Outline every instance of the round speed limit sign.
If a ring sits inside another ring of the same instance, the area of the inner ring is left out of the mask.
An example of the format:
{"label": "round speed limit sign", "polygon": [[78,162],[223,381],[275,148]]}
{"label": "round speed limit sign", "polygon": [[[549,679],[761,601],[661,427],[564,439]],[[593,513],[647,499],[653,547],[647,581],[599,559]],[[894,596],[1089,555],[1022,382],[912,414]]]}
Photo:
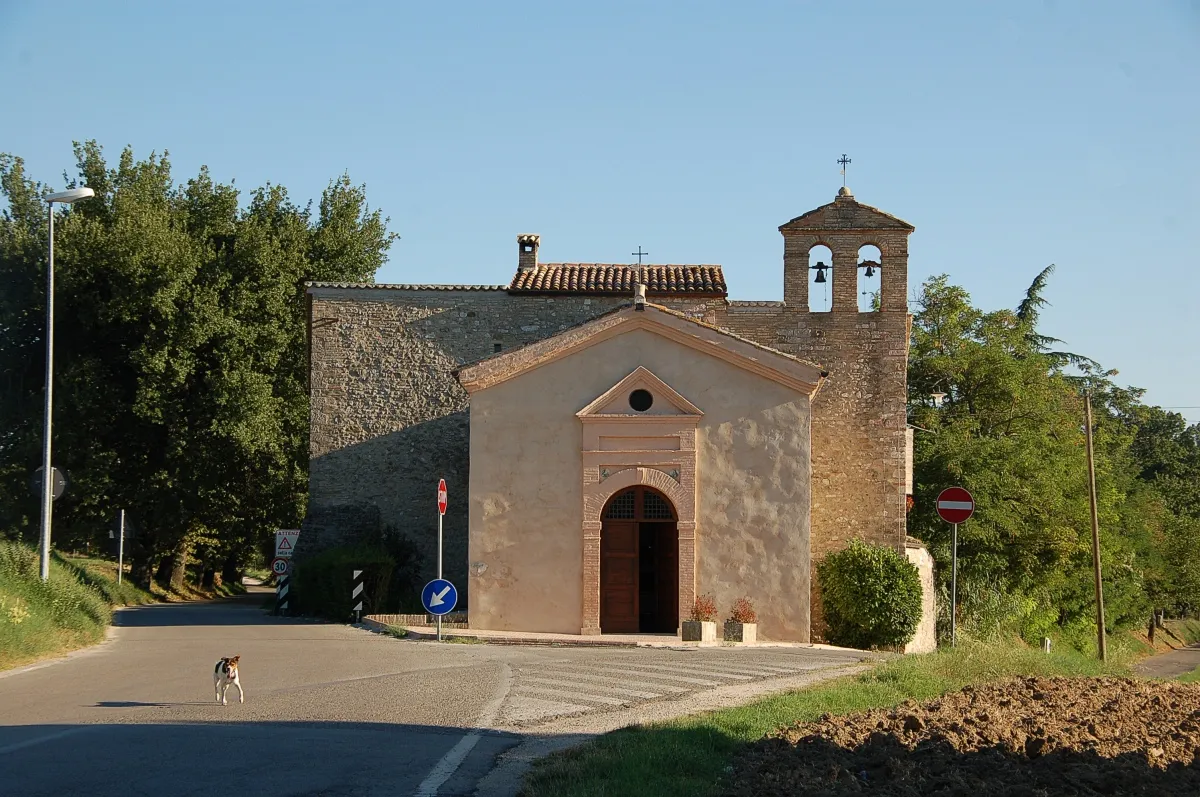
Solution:
{"label": "round speed limit sign", "polygon": [[272,562],[272,571],[278,576],[283,576],[288,574],[290,570],[290,560],[281,557],[277,557]]}

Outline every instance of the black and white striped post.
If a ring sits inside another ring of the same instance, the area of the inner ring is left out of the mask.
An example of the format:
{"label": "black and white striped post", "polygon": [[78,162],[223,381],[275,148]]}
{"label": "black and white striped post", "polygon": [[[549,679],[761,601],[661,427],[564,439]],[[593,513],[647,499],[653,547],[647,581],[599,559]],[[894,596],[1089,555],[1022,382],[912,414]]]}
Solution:
{"label": "black and white striped post", "polygon": [[275,614],[286,616],[288,611],[290,583],[290,569],[289,572],[278,576],[277,585],[277,596]]}
{"label": "black and white striped post", "polygon": [[364,570],[359,569],[354,569],[352,579],[352,603],[355,614],[355,622],[361,622],[361,616],[363,609],[363,594],[364,590],[363,577]]}

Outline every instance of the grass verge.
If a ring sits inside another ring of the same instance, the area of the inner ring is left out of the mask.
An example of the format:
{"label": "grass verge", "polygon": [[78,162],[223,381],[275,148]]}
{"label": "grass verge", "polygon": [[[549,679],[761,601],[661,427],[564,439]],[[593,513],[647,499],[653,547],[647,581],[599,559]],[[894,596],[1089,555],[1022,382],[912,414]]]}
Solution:
{"label": "grass verge", "polygon": [[1177,620],[1168,620],[1165,624],[1170,633],[1185,644],[1193,644],[1200,641],[1200,620],[1192,619],[1181,619]]}
{"label": "grass verge", "polygon": [[807,689],[768,697],[745,706],[699,714],[667,722],[628,728],[604,735],[590,743],[543,759],[534,766],[521,793],[525,797],[596,797],[621,794],[685,795],[698,797],[719,793],[723,774],[741,748],[776,727],[798,721],[812,721],[827,713],[837,714],[894,706],[908,699],[927,700],[961,687],[1013,676],[1069,676],[1128,675],[1137,649],[1131,644],[1113,644],[1107,665],[1071,649],[1046,655],[1016,642],[1008,644],[963,643],[953,650],[895,659],[878,665],[866,672]]}
{"label": "grass verge", "polygon": [[30,547],[14,542],[0,541],[0,670],[8,669],[46,657],[59,654],[100,641],[111,620],[113,606],[154,602],[153,596],[129,583],[116,584],[114,567],[111,578],[96,562],[82,563],[52,555],[48,582],[40,581],[38,554]]}
{"label": "grass verge", "polygon": [[1182,675],[1177,678],[1178,681],[1184,683],[1195,683],[1200,682],[1200,667],[1196,668],[1196,669]]}

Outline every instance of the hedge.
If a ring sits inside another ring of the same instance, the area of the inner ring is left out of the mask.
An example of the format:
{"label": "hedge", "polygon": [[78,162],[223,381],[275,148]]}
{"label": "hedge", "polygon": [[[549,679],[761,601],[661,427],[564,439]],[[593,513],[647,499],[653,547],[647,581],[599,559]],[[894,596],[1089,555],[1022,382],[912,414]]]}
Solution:
{"label": "hedge", "polygon": [[381,549],[364,546],[347,546],[331,548],[297,562],[292,580],[292,594],[293,610],[301,614],[322,616],[332,620],[345,621],[354,616],[353,606],[358,602],[352,598],[353,570],[363,570],[363,614],[377,613],[383,610],[387,602],[393,571],[396,565],[394,558]]}
{"label": "hedge", "polygon": [[854,539],[848,548],[827,555],[817,566],[828,639],[832,643],[861,649],[902,647],[914,636],[922,615],[922,589],[918,569],[901,553],[890,547],[873,545]]}

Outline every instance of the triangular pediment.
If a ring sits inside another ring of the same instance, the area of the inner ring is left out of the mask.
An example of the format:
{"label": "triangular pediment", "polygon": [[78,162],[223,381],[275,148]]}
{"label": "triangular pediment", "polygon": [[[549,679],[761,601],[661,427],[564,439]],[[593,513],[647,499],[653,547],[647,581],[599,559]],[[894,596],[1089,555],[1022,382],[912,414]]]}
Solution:
{"label": "triangular pediment", "polygon": [[857,202],[852,195],[846,194],[838,197],[834,202],[824,205],[795,218],[780,226],[781,232],[826,232],[840,230],[871,231],[894,230],[912,232],[915,228],[910,224],[898,218],[873,207]]}
{"label": "triangular pediment", "polygon": [[[669,385],[643,366],[639,366],[635,370],[597,398],[577,414],[581,419],[639,417],[701,417],[703,412]],[[651,405],[643,410],[634,409],[636,391],[643,391],[650,396]]]}
{"label": "triangular pediment", "polygon": [[641,308],[629,306],[606,313],[550,337],[458,369],[453,373],[469,394],[484,390],[599,343],[636,330],[643,330],[716,358],[810,396],[814,394],[826,374],[819,366],[691,318],[679,312],[657,305],[647,303]]}

